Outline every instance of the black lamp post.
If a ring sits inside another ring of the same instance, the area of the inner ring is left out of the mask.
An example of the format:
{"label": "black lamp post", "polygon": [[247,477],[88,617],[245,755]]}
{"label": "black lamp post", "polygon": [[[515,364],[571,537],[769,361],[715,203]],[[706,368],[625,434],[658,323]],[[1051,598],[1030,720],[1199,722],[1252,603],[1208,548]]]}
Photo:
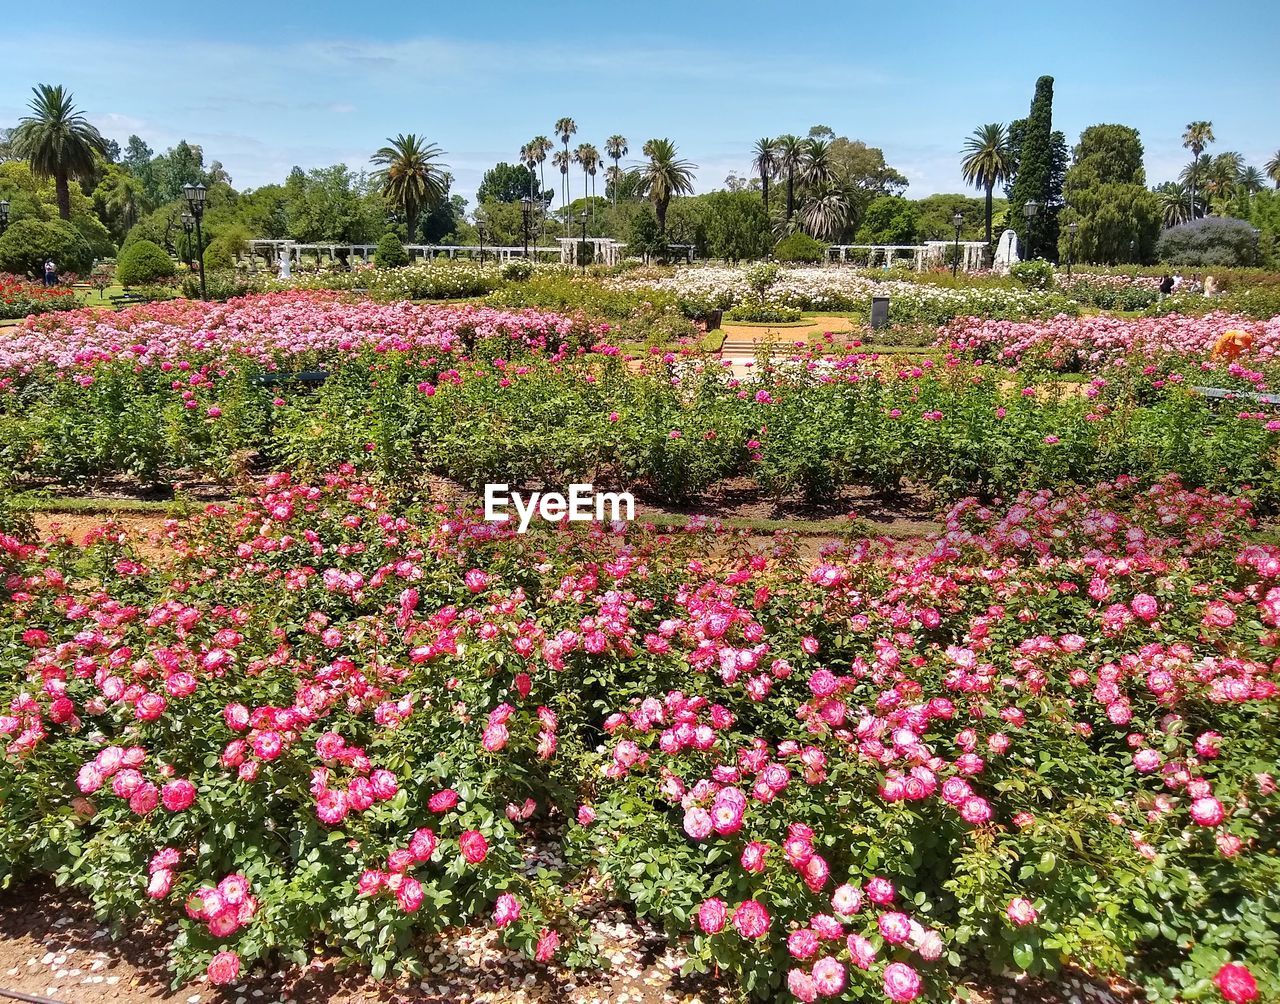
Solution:
{"label": "black lamp post", "polygon": [[479,245],[480,263],[481,267],[484,263],[485,257],[485,247],[484,243],[485,233],[485,229],[483,223],[477,223],[477,230]]}
{"label": "black lamp post", "polygon": [[1038,202],[1034,200],[1030,200],[1025,203],[1023,208],[1026,225],[1026,258],[1028,261],[1032,260],[1033,254],[1033,237],[1032,230],[1035,218],[1039,212],[1040,206]]}
{"label": "black lamp post", "polygon": [[1074,221],[1068,224],[1069,246],[1068,253],[1067,274],[1069,280],[1071,278],[1074,255],[1074,245],[1079,226],[1080,225]]}
{"label": "black lamp post", "polygon": [[1130,258],[1132,263],[1137,263],[1137,257],[1136,253],[1137,249],[1137,245],[1136,240],[1131,240],[1129,244]]}
{"label": "black lamp post", "polygon": [[0,236],[5,233],[9,224],[10,214],[10,204],[8,200],[0,200]]}
{"label": "black lamp post", "polygon": [[206,279],[203,258],[203,246],[201,225],[207,196],[207,187],[201,183],[184,185],[184,195],[187,201],[190,212],[194,219],[194,224],[196,239],[196,256],[198,264],[201,299],[207,299]]}
{"label": "black lamp post", "polygon": [[527,196],[521,199],[522,226],[525,258],[529,259],[529,233],[531,213],[533,208],[533,200]]}
{"label": "black lamp post", "polygon": [[953,279],[957,275],[959,255],[959,242],[961,230],[964,220],[963,214],[958,211],[952,216],[952,223],[955,229],[955,240],[953,256],[953,269],[952,267]]}
{"label": "black lamp post", "polygon": [[582,249],[580,257],[582,270],[585,272],[587,263],[586,261],[587,255],[586,249],[587,237],[587,228],[589,219],[589,215],[584,209],[579,216],[579,220],[582,228]]}
{"label": "black lamp post", "polygon": [[188,265],[194,265],[192,237],[194,230],[194,216],[188,212],[184,212],[181,216],[181,224],[185,235],[188,255]]}

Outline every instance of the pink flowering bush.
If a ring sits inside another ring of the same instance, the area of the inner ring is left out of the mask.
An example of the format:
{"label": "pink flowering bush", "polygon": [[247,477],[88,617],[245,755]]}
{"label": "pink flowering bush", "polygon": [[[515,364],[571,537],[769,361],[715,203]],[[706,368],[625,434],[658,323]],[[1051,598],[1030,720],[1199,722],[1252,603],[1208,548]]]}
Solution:
{"label": "pink flowering bush", "polygon": [[[375,973],[421,970],[423,936],[453,925],[488,925],[540,962],[589,963],[578,903],[587,876],[687,946],[690,969],[730,973],[760,1000],[943,1000],[972,965],[1050,974],[1064,963],[1141,980],[1153,1000],[1218,986],[1229,1001],[1280,994],[1276,794],[1280,549],[1251,541],[1250,503],[1166,482],[1023,494],[1005,505],[958,502],[938,540],[908,546],[858,541],[826,549],[816,565],[780,544],[755,553],[726,540],[712,563],[702,534],[564,528],[520,537],[471,513],[407,508],[346,471],[309,486],[277,474],[250,500],[165,527],[162,553],[143,558],[109,526],[83,552],[71,544],[37,545],[23,526],[0,524],[0,876],[46,872],[88,895],[106,917],[176,923],[175,978],[229,983],[262,958],[308,959],[316,944],[367,962]],[[534,863],[547,842],[562,847],[563,870]]]}

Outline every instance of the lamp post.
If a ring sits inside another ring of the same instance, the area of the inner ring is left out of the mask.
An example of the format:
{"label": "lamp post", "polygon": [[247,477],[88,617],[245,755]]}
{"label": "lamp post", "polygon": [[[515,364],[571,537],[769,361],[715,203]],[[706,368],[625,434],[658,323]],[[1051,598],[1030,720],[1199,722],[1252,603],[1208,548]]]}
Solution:
{"label": "lamp post", "polygon": [[1129,244],[1130,259],[1132,263],[1137,263],[1137,258],[1136,254],[1137,248],[1136,240],[1131,240]]}
{"label": "lamp post", "polygon": [[0,200],[0,235],[3,235],[7,230],[9,224],[10,214],[10,204],[8,200]]}
{"label": "lamp post", "polygon": [[589,215],[585,210],[580,213],[579,218],[582,229],[582,251],[580,257],[582,270],[585,272],[586,268],[586,252],[587,230]]}
{"label": "lamp post", "polygon": [[953,258],[953,266],[952,270],[953,278],[957,275],[959,255],[959,242],[961,229],[964,221],[963,214],[958,211],[952,215],[952,223],[955,229],[955,238]]}
{"label": "lamp post", "polygon": [[198,265],[201,300],[207,299],[206,279],[203,258],[203,246],[201,225],[207,196],[207,187],[201,183],[184,185],[184,195],[187,201],[190,212],[194,219],[194,224],[196,239],[196,254]]}
{"label": "lamp post", "polygon": [[194,265],[192,237],[194,230],[194,216],[188,212],[183,212],[180,218],[183,231],[186,237],[186,241],[188,256],[188,266]]}
{"label": "lamp post", "polygon": [[527,196],[521,199],[522,226],[525,258],[529,259],[529,242],[530,220],[533,207],[533,200]]}
{"label": "lamp post", "polygon": [[1038,213],[1040,206],[1038,202],[1034,200],[1029,200],[1024,205],[1023,210],[1026,223],[1026,258],[1029,262],[1033,256],[1033,246],[1032,229],[1035,217]]}
{"label": "lamp post", "polygon": [[1074,221],[1068,224],[1069,246],[1068,253],[1067,274],[1069,280],[1071,278],[1074,254],[1074,245],[1079,226],[1080,225]]}

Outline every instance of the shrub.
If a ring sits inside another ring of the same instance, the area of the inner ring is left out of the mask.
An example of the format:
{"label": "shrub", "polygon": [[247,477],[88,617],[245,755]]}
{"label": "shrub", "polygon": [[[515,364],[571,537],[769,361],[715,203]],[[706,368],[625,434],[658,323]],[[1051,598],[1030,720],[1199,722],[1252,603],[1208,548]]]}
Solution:
{"label": "shrub", "polygon": [[379,239],[375,252],[375,265],[379,268],[399,268],[409,264],[409,256],[400,239],[393,233],[388,232]]}
{"label": "shrub", "polygon": [[121,253],[117,265],[117,278],[121,285],[127,287],[151,284],[160,280],[172,278],[176,271],[173,261],[165,251],[149,240],[141,239],[128,244]]}
{"label": "shrub", "polygon": [[1035,259],[1016,263],[1010,269],[1010,275],[1025,288],[1032,289],[1048,289],[1054,282],[1054,269],[1051,263],[1042,259]]}
{"label": "shrub", "polygon": [[[233,270],[227,269],[210,270],[208,250],[206,253],[206,300],[223,301],[261,291],[262,281],[239,275]],[[182,294],[191,299],[199,299],[200,291],[199,275],[195,273],[188,273],[182,277],[181,286]]]}
{"label": "shrub", "polygon": [[725,320],[744,322],[767,323],[788,323],[800,321],[804,315],[800,309],[781,305],[744,303],[730,309],[725,316]]}
{"label": "shrub", "polygon": [[217,238],[204,249],[203,260],[206,270],[233,270],[235,265],[235,255],[232,243],[221,238]]}
{"label": "shrub", "polygon": [[827,245],[799,231],[786,236],[775,246],[773,254],[778,261],[812,263],[821,262],[826,258]]}
{"label": "shrub", "polygon": [[25,219],[12,224],[0,240],[0,272],[36,276],[42,276],[44,261],[52,259],[60,272],[86,272],[91,269],[94,256],[91,247],[77,230],[61,220],[45,221]]}
{"label": "shrub", "polygon": [[57,286],[48,288],[19,276],[0,274],[0,319],[15,319],[46,312],[75,309],[78,305],[74,292],[67,286]]}
{"label": "shrub", "polygon": [[507,261],[500,269],[500,274],[503,280],[517,282],[526,281],[533,276],[533,264],[525,259]]}
{"label": "shrub", "polygon": [[1243,220],[1223,217],[1207,217],[1164,230],[1158,239],[1156,250],[1161,261],[1171,265],[1191,267],[1222,266],[1244,266],[1257,264],[1260,260],[1258,240],[1251,225]]}

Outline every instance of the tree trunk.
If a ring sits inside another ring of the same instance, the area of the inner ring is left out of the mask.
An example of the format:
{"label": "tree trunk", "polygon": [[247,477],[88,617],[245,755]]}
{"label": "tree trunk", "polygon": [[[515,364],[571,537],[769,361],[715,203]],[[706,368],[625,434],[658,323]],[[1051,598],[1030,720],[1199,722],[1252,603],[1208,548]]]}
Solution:
{"label": "tree trunk", "polygon": [[763,204],[766,215],[768,215],[768,194],[769,190],[767,173],[762,171],[761,176],[762,184]]}
{"label": "tree trunk", "polygon": [[793,172],[789,168],[787,179],[786,219],[789,223],[793,213]]}
{"label": "tree trunk", "polygon": [[989,247],[992,241],[993,191],[994,184],[993,182],[986,185],[985,200],[985,227],[986,243]]}
{"label": "tree trunk", "polygon": [[655,210],[657,218],[659,230],[659,238],[665,242],[665,226],[668,203],[667,199],[655,201]]}
{"label": "tree trunk", "polygon": [[413,244],[416,225],[417,211],[413,208],[406,205],[407,244]]}
{"label": "tree trunk", "polygon": [[71,217],[70,195],[68,175],[64,168],[55,173],[56,194],[60,218],[66,221],[70,221]]}

